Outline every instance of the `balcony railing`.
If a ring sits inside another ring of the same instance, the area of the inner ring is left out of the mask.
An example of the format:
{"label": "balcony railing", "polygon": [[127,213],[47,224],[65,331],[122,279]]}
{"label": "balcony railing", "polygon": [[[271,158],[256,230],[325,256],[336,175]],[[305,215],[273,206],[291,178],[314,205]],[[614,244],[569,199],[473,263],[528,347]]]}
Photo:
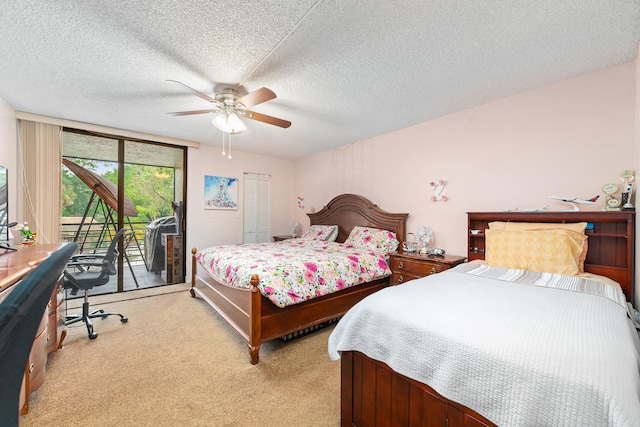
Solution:
{"label": "balcony railing", "polygon": [[[69,242],[74,241],[78,243],[78,253],[105,253],[110,243],[115,236],[116,231],[113,225],[95,221],[91,217],[82,222],[82,218],[74,217],[63,217],[61,226],[62,230],[62,242]],[[126,228],[131,228],[135,233],[135,237],[124,250],[129,262],[132,266],[137,265],[145,265],[144,257],[145,251],[145,228],[148,222],[130,222],[125,225]]]}

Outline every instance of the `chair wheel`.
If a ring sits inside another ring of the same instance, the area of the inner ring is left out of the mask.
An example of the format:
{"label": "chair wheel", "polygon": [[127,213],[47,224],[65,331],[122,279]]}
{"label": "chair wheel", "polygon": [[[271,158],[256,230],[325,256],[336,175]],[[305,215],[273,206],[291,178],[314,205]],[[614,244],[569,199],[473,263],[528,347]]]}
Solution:
{"label": "chair wheel", "polygon": [[89,336],[90,339],[94,339],[97,338],[98,334],[96,333],[90,333]]}
{"label": "chair wheel", "polygon": [[122,319],[121,317],[121,321],[122,323],[126,323],[128,322],[128,318],[124,317]]}

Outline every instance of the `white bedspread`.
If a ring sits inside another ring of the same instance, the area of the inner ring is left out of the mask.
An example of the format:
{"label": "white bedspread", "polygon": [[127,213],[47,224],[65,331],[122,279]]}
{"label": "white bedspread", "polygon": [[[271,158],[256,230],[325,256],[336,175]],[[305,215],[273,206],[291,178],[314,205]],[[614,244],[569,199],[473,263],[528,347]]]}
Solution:
{"label": "white bedspread", "polygon": [[338,324],[329,339],[329,355],[334,360],[339,359],[339,351],[356,350],[387,364],[397,372],[431,386],[443,396],[473,409],[500,426],[640,426],[640,362],[638,336],[627,315],[626,307],[603,296],[590,294],[588,285],[579,291],[507,282],[503,273],[500,279],[479,276],[463,272],[470,267],[463,264],[458,268],[379,291],[354,306]]}

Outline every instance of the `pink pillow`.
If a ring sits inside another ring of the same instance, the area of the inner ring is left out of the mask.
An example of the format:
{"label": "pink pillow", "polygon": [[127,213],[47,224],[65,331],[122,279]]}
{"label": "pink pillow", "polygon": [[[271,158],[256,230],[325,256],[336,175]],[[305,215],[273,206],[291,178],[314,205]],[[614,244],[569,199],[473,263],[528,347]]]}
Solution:
{"label": "pink pillow", "polygon": [[344,243],[347,246],[362,248],[372,250],[376,252],[382,252],[385,256],[397,250],[399,243],[394,232],[368,227],[355,226]]}

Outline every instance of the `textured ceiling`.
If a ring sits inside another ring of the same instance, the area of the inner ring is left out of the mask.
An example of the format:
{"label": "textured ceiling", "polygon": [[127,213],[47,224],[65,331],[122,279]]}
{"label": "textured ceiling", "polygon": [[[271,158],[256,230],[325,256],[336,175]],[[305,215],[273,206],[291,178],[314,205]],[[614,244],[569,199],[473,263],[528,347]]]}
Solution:
{"label": "textured ceiling", "polygon": [[221,146],[223,136],[211,123],[211,115],[172,117],[166,112],[209,108],[209,104],[168,79],[177,80],[211,96],[226,87],[237,87],[241,94],[266,86],[279,97],[252,109],[293,122],[287,130],[247,119],[248,131],[233,137],[234,149],[293,159],[376,136],[513,94],[635,59],[640,35],[640,0],[492,0],[407,0],[401,1],[297,0],[242,1],[168,0],[140,1],[122,0],[84,1],[0,0],[0,97],[20,111]]}

